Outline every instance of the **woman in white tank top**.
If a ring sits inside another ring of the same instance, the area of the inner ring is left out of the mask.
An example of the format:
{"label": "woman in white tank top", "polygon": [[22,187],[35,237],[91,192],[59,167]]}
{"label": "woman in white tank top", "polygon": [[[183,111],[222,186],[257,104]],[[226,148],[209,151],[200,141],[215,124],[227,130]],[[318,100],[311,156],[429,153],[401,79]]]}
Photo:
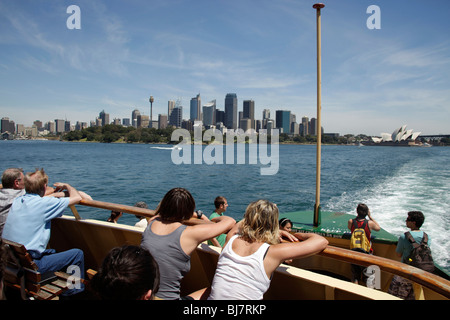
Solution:
{"label": "woman in white tank top", "polygon": [[215,300],[260,300],[269,287],[272,274],[281,263],[288,259],[305,257],[320,252],[328,245],[328,241],[321,236],[310,233],[297,233],[292,236],[286,232],[281,233],[287,236],[294,242],[280,243],[280,232],[278,224],[278,209],[276,205],[266,200],[259,200],[248,204],[243,220],[237,224],[227,235],[227,240],[220,256],[208,299]]}

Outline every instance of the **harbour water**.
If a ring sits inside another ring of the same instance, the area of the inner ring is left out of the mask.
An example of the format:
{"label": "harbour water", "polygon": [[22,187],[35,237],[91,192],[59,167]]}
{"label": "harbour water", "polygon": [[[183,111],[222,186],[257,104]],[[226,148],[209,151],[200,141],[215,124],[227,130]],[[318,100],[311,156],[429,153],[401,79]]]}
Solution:
{"label": "harbour water", "polygon": [[[259,198],[265,198],[277,204],[281,212],[313,210],[315,199],[315,159],[316,147],[312,145],[279,145],[279,169],[276,175],[260,175],[261,164],[204,164],[173,164],[171,157],[172,151],[165,145],[129,144],[75,143],[53,141],[0,141],[0,171],[13,167],[21,167],[27,172],[43,167],[50,177],[50,184],[57,182],[66,182],[91,195],[96,200],[131,205],[138,201],[146,201],[150,208],[155,208],[166,192],[174,187],[186,187],[194,196],[197,207],[206,213],[213,212],[213,199],[219,195],[226,196],[229,204],[227,214],[240,220],[248,203]],[[443,267],[450,271],[450,242],[446,239],[449,233],[450,217],[447,211],[450,207],[450,147],[414,148],[336,146],[322,146],[321,205],[323,211],[339,211],[353,214],[358,203],[363,202],[369,206],[374,217],[384,229],[396,235],[406,232],[405,219],[409,210],[421,210],[427,218],[422,229],[430,235],[434,259]],[[109,215],[107,211],[79,206],[78,210],[83,218],[106,220]],[[138,221],[133,215],[124,215],[119,222],[132,225]]]}

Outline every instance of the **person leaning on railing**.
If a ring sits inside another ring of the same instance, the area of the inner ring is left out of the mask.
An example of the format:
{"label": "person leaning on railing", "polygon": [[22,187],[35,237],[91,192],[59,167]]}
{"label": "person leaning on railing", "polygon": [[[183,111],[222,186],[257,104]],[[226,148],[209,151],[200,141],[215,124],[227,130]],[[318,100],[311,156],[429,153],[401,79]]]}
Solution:
{"label": "person leaning on railing", "polygon": [[[190,269],[190,257],[199,244],[207,240],[229,231],[235,224],[235,220],[227,216],[223,216],[216,218],[216,223],[204,223],[191,226],[186,226],[183,222],[193,217],[195,208],[195,203],[194,199],[188,190],[181,188],[174,188],[167,192],[156,209],[156,216],[149,223],[143,234],[141,244],[144,248],[148,249],[159,265],[160,275],[160,286],[157,295],[158,298],[169,300],[176,300],[180,299],[180,283],[184,276]],[[194,298],[191,296],[181,298],[190,299]]]}
{"label": "person leaning on railing", "polygon": [[[64,270],[69,266],[75,266],[79,268],[79,276],[84,277],[84,253],[79,249],[72,249],[62,252],[56,253],[55,249],[46,249],[50,238],[50,230],[51,220],[61,216],[67,207],[78,203],[82,198],[76,189],[67,183],[55,183],[56,192],[66,190],[69,196],[60,198],[44,196],[47,188],[48,178],[43,169],[39,170],[37,168],[35,172],[27,173],[24,178],[26,194],[15,199],[10,209],[3,231],[3,238],[9,240],[23,244],[33,258],[41,273]],[[66,291],[63,295],[72,295],[80,292],[84,290],[84,286],[81,282],[80,285]]]}

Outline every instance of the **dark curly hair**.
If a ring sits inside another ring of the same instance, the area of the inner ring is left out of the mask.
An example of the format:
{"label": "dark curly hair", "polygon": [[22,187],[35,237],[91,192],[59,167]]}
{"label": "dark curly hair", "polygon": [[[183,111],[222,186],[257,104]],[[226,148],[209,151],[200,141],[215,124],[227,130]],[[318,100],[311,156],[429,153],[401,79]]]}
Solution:
{"label": "dark curly hair", "polygon": [[408,212],[408,221],[414,221],[417,228],[419,228],[423,225],[425,218],[422,212],[420,211],[412,211]]}

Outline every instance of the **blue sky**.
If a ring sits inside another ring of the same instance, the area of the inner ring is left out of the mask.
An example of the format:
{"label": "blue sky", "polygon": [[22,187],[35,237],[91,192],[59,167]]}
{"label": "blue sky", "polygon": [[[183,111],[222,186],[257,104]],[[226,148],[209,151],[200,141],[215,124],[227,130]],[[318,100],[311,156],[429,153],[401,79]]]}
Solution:
{"label": "blue sky", "polygon": [[[203,104],[216,98],[218,108],[223,110],[226,93],[237,93],[239,111],[245,99],[255,100],[257,118],[261,118],[263,109],[270,109],[273,118],[277,109],[291,110],[300,122],[301,116],[316,117],[316,15],[312,6],[316,1],[300,0],[127,0],[0,0],[0,116],[28,126],[35,120],[67,119],[73,122],[94,120],[103,109],[113,118],[130,118],[132,110],[136,108],[149,115],[149,96],[154,95],[153,114],[167,113],[167,101],[181,99],[184,110],[184,118],[188,118],[189,100],[200,92]],[[450,0],[328,0],[322,12],[322,124],[326,132],[378,135],[382,132],[391,132],[405,123],[411,129],[427,134],[449,133],[450,107]],[[66,26],[67,6],[79,5],[81,12],[81,30],[69,30]],[[380,7],[381,29],[369,30],[365,23],[371,15],[365,12],[371,4]]]}

